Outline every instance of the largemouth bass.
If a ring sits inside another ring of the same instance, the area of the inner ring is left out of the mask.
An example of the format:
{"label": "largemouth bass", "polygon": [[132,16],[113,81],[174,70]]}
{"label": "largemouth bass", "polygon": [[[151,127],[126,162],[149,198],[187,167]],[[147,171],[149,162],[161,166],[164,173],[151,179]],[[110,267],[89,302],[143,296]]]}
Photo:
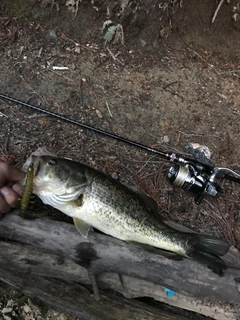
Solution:
{"label": "largemouth bass", "polygon": [[43,202],[59,210],[65,214],[73,218],[77,228],[84,237],[86,238],[91,227],[95,228],[106,234],[125,241],[137,243],[174,252],[180,255],[194,259],[220,273],[225,269],[225,265],[223,261],[219,256],[226,254],[230,245],[223,240],[200,234],[187,232],[181,232],[167,225],[161,221],[152,205],[149,205],[141,196],[110,177],[88,166],[70,160],[49,156],[32,156],[31,161],[34,165],[33,193],[40,197]]}

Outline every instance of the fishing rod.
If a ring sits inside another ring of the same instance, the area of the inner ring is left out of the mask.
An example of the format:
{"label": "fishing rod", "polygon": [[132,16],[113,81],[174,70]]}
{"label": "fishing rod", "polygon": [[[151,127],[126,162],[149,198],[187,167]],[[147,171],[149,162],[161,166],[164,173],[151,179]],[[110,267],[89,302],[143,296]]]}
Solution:
{"label": "fishing rod", "polygon": [[183,189],[192,192],[195,196],[195,203],[200,204],[206,194],[214,197],[222,193],[221,187],[217,184],[216,179],[227,179],[235,182],[240,183],[240,174],[237,173],[229,168],[217,167],[206,157],[201,153],[199,157],[200,161],[184,157],[182,155],[171,152],[165,152],[128,139],[104,130],[96,128],[76,120],[66,117],[62,115],[30,104],[16,99],[0,93],[0,98],[48,115],[69,123],[76,125],[114,139],[153,153],[173,163],[168,172],[168,178],[170,183]]}

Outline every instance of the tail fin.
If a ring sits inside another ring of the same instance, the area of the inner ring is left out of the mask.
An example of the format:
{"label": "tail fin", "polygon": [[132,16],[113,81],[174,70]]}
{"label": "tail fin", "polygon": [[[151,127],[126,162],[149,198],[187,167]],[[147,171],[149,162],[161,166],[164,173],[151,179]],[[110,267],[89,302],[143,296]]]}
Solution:
{"label": "tail fin", "polygon": [[191,252],[190,251],[187,255],[191,258],[197,261],[202,264],[206,265],[216,273],[222,276],[226,267],[225,262],[219,257],[225,255],[228,251],[230,246],[226,241],[207,236],[208,235],[202,235],[198,234],[199,235],[193,235],[198,238],[195,239],[195,244]]}

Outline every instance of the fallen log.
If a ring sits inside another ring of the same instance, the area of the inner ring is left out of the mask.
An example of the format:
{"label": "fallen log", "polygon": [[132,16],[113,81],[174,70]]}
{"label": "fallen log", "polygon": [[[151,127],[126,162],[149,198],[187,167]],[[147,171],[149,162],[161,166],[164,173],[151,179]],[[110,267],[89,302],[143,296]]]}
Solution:
{"label": "fallen log", "polygon": [[[158,320],[160,315],[162,320],[187,320],[187,318],[174,315],[164,311],[149,307],[142,303],[120,297],[109,292],[103,295],[100,301],[96,301],[90,291],[85,285],[90,282],[86,269],[69,260],[65,259],[64,262],[57,256],[41,252],[32,247],[25,245],[11,243],[0,243],[0,249],[3,254],[0,259],[1,267],[1,273],[0,280],[22,290],[27,296],[39,298],[49,306],[62,312],[71,314],[82,319],[90,320],[104,319],[109,320],[132,319],[141,319]],[[79,283],[83,282],[85,286]]]}
{"label": "fallen log", "polygon": [[[174,315],[162,314],[157,310],[138,301],[129,300],[134,297],[151,297],[158,300],[160,295],[165,293],[163,287],[173,290],[177,296],[193,297],[195,299],[207,299],[214,306],[219,302],[227,304],[235,304],[230,315],[240,314],[240,293],[239,288],[240,270],[229,267],[223,277],[219,277],[206,267],[188,259],[177,261],[168,258],[164,256],[152,253],[124,242],[96,232],[91,232],[86,240],[75,229],[74,225],[45,218],[33,220],[24,220],[15,213],[11,213],[0,220],[0,271],[0,280],[17,287],[30,295],[36,295],[56,308],[64,307],[82,319],[137,319],[141,313],[141,319],[159,319],[160,314],[163,319],[175,319]],[[94,301],[89,273],[98,275],[98,280],[102,297],[101,301]],[[123,295],[129,299],[121,297],[109,292],[110,289]],[[124,304],[125,317],[121,317]],[[225,318],[232,319],[227,313]],[[217,315],[216,319],[222,319]]]}

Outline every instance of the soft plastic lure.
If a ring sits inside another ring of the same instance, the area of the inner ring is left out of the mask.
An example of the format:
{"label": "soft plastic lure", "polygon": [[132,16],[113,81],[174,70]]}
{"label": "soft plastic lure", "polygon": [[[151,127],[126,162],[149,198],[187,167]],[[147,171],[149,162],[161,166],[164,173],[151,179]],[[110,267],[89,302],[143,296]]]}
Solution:
{"label": "soft plastic lure", "polygon": [[23,215],[26,211],[28,207],[30,199],[33,190],[33,186],[34,168],[34,164],[32,163],[31,162],[27,169],[26,177],[23,191],[21,201],[21,214]]}

